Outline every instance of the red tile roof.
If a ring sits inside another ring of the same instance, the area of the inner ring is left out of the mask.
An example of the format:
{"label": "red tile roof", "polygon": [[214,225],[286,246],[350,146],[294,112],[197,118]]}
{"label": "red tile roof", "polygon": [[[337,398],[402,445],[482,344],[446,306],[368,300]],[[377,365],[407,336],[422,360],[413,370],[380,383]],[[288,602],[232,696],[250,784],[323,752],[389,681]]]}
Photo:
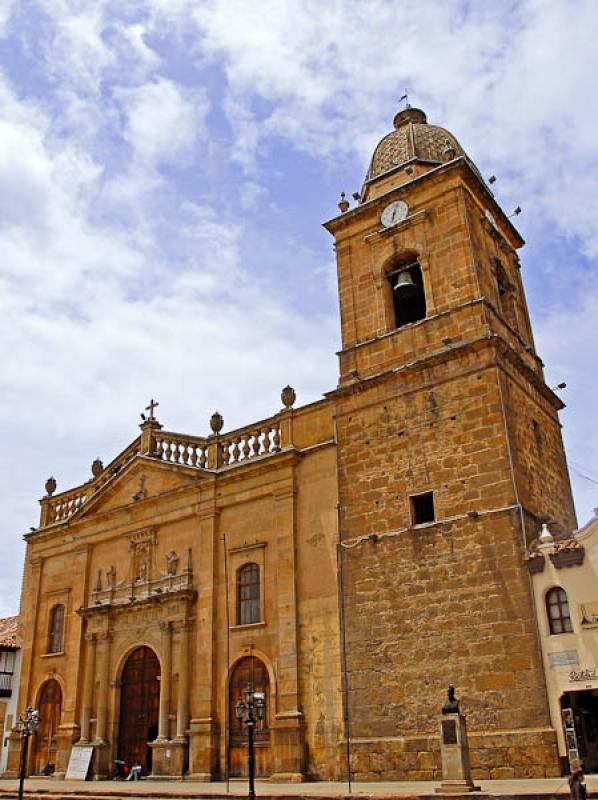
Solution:
{"label": "red tile roof", "polygon": [[17,650],[21,647],[21,642],[18,633],[18,628],[19,616],[14,616],[0,619],[0,648]]}

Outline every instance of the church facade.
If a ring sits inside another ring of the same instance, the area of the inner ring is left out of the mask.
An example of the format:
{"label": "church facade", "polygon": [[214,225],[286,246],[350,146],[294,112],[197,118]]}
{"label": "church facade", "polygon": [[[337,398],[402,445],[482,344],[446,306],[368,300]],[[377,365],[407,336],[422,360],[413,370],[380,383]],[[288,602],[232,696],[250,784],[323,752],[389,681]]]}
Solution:
{"label": "church facade", "polygon": [[[561,402],[547,386],[534,345],[516,251],[524,242],[455,138],[409,107],[395,115],[394,130],[379,142],[354,209],[342,196],[339,215],[324,225],[335,240],[342,330],[339,384],[320,401],[297,409],[292,388],[282,390],[282,411],[246,428],[224,433],[222,416],[214,413],[208,437],[163,431],[151,404],[139,436],[109,465],[94,462],[90,481],[60,494],[50,478],[38,528],[28,534],[21,611],[24,641],[20,704],[39,706],[42,723],[31,756],[30,770],[65,772],[73,744],[93,746],[92,775],[109,776],[115,759],[141,762],[148,773],[206,780],[246,774],[245,732],[234,711],[249,686],[265,695],[265,714],[256,731],[257,772],[274,780],[341,779],[350,767],[355,780],[437,778],[440,760],[436,718],[447,684],[455,684],[468,722],[474,778],[558,775],[557,735],[551,720],[526,554],[547,517],[557,538],[576,525],[558,418]],[[19,739],[15,735],[8,769],[16,769]]]}

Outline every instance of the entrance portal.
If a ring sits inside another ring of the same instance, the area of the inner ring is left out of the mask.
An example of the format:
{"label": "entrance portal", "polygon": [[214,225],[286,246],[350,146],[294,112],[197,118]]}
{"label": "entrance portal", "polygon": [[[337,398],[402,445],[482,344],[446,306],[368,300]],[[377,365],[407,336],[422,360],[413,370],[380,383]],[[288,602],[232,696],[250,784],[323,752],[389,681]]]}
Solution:
{"label": "entrance portal", "polygon": [[230,753],[230,777],[247,777],[247,729],[245,723],[237,719],[235,711],[236,704],[239,699],[246,701],[245,692],[249,686],[256,692],[263,692],[265,696],[265,703],[263,719],[257,721],[254,731],[255,774],[260,777],[269,775],[271,771],[269,719],[269,679],[265,665],[257,657],[246,657],[237,663],[231,676],[229,689]]}
{"label": "entrance portal", "polygon": [[160,665],[156,654],[149,647],[143,646],[133,651],[127,660],[122,673],[118,753],[118,758],[123,760],[129,767],[136,762],[142,765],[144,774],[151,773],[151,749],[147,744],[156,738],[158,733],[160,677]]}
{"label": "entrance portal", "polygon": [[39,703],[39,713],[40,723],[36,735],[32,737],[34,745],[33,752],[33,774],[52,774],[55,770],[56,761],[57,743],[56,737],[60,723],[61,713],[62,694],[60,686],[56,680],[52,679],[45,682],[40,692]]}
{"label": "entrance portal", "polygon": [[568,691],[561,698],[561,709],[569,708],[572,710],[577,746],[582,767],[586,773],[598,772],[598,690]]}

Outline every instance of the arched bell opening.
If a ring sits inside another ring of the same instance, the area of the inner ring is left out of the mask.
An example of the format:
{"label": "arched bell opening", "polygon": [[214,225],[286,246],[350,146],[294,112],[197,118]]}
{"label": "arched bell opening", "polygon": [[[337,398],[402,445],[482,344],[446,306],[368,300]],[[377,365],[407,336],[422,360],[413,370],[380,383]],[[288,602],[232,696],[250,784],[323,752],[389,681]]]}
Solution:
{"label": "arched bell opening", "polygon": [[386,278],[388,282],[392,306],[394,327],[398,328],[425,318],[426,314],[426,300],[422,272],[419,262],[414,254],[410,254],[400,259],[392,261],[386,271]]}
{"label": "arched bell opening", "polygon": [[57,680],[51,679],[43,684],[40,691],[38,703],[39,717],[40,722],[37,731],[33,737],[32,772],[37,775],[50,775],[54,773],[56,768],[57,742],[58,729],[61,721],[62,697],[62,690]]}
{"label": "arched bell opening", "polygon": [[118,750],[118,758],[126,763],[129,767],[136,763],[142,766],[143,774],[150,774],[152,769],[152,750],[149,744],[157,738],[159,721],[160,665],[157,655],[152,649],[146,646],[141,646],[132,651],[124,664],[121,681]]}
{"label": "arched bell opening", "polygon": [[228,696],[229,700],[229,773],[231,777],[247,777],[247,754],[248,741],[246,725],[237,716],[235,710],[238,700],[245,701],[247,689],[263,693],[265,699],[262,719],[257,720],[254,732],[255,774],[258,778],[270,775],[272,771],[271,760],[271,747],[269,721],[271,711],[270,704],[270,685],[267,667],[261,660],[254,656],[250,656],[241,659],[236,663],[230,675]]}

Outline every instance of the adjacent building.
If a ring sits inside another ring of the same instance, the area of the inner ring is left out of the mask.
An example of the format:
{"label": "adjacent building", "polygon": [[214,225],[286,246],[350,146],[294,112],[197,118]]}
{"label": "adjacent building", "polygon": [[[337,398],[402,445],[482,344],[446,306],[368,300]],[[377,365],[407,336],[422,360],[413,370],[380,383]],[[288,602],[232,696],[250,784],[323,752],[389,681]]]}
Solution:
{"label": "adjacent building", "polygon": [[564,769],[576,768],[580,763],[587,772],[598,772],[598,508],[594,517],[584,526],[567,538],[555,540],[546,524],[528,559],[528,566],[533,578],[534,595],[538,614],[538,626],[546,675],[552,724],[557,732],[559,752]]}
{"label": "adjacent building", "polygon": [[18,627],[19,620],[17,616],[0,619],[0,775],[5,772],[7,765],[10,733],[18,717],[18,709],[19,681],[21,661],[21,642]]}
{"label": "adjacent building", "polygon": [[429,779],[439,775],[437,714],[448,684],[455,684],[468,720],[474,777],[544,776],[559,773],[558,725],[549,706],[526,553],[548,514],[557,538],[576,524],[558,417],[561,401],[546,384],[532,336],[517,251],[524,242],[454,135],[428,123],[424,112],[409,107],[396,114],[393,130],[378,143],[355,207],[342,196],[338,216],[326,223],[336,249],[342,340],[339,383],[318,402],[298,408],[292,388],[282,390],[282,410],[241,429],[226,432],[221,415],[213,414],[208,435],[164,431],[151,402],[139,435],[107,466],[95,460],[89,481],[56,494],[56,480],[48,480],[38,529],[28,534],[22,604],[24,639],[21,703],[39,706],[42,725],[30,758],[34,772],[53,764],[63,774],[74,744],[93,745],[92,774],[109,776],[113,759],[138,760],[154,775],[186,775],[201,780],[245,774],[245,737],[233,708],[248,686],[265,693],[266,712],[257,732],[257,773],[275,780],[338,779],[350,768],[356,779]]}

